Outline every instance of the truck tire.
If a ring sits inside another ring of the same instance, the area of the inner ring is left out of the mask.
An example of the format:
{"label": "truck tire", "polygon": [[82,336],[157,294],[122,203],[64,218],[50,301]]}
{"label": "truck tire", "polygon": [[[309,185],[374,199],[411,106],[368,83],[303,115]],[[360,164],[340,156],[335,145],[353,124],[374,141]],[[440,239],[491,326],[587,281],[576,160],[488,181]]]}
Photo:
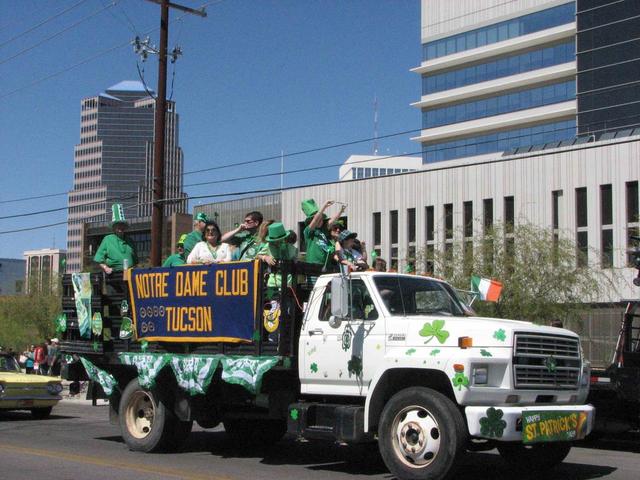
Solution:
{"label": "truck tire", "polygon": [[34,419],[36,419],[40,420],[48,418],[50,416],[53,407],[49,406],[51,407],[47,407],[35,408],[31,409],[31,414]]}
{"label": "truck tire", "polygon": [[412,387],[400,391],[389,400],[382,411],[378,431],[380,452],[385,464],[392,474],[403,480],[445,479],[453,474],[458,459],[463,454],[468,434],[464,420],[461,413],[450,399],[433,389],[422,387]]}
{"label": "truck tire", "polygon": [[279,419],[250,419],[235,418],[224,420],[223,424],[227,435],[233,444],[237,446],[270,446],[278,442],[285,435],[287,428],[286,421]]}
{"label": "truck tire", "polygon": [[129,383],[122,394],[119,406],[119,422],[121,433],[125,442],[132,451],[151,452],[176,449],[184,442],[191,432],[192,421],[180,421],[165,405],[152,390],[143,389],[136,378]]}
{"label": "truck tire", "polygon": [[550,469],[562,463],[571,450],[572,444],[568,442],[551,442],[528,445],[522,444],[499,444],[497,448],[501,456],[512,470],[519,471],[535,471],[542,472]]}

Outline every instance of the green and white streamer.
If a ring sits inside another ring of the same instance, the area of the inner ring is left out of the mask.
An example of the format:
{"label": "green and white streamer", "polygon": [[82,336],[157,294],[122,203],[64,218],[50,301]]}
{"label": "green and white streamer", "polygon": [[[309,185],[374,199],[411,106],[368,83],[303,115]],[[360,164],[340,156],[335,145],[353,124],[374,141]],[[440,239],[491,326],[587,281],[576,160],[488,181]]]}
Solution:
{"label": "green and white streamer", "polygon": [[138,378],[140,386],[149,389],[155,385],[156,378],[162,369],[170,362],[173,355],[165,354],[155,354],[119,353],[120,360],[123,364],[135,366],[138,372]]}
{"label": "green and white streamer", "polygon": [[223,357],[221,360],[223,370],[222,373],[222,379],[228,383],[241,385],[254,395],[259,392],[263,376],[267,371],[277,364],[279,358],[271,356],[262,356],[260,357]]}
{"label": "green and white streamer", "polygon": [[107,396],[110,396],[118,385],[117,380],[108,372],[99,368],[85,358],[81,357],[79,358],[84,367],[89,378],[93,381],[99,383]]}
{"label": "green and white streamer", "polygon": [[92,287],[89,273],[72,273],[72,282],[74,289],[74,296],[80,335],[83,338],[91,338],[91,305]]}
{"label": "green and white streamer", "polygon": [[188,392],[192,395],[205,394],[209,386],[220,361],[219,356],[174,356],[171,360],[171,366],[174,372],[178,385],[184,390]]}

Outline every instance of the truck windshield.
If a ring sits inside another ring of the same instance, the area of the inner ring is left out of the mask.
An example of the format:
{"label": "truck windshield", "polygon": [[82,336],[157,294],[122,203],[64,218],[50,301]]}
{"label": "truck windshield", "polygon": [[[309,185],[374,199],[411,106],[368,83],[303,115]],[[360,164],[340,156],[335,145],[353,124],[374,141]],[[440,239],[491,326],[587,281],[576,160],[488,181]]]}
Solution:
{"label": "truck windshield", "polygon": [[393,315],[403,316],[424,315],[465,316],[465,308],[452,289],[441,283],[424,277],[413,277],[380,275],[374,277],[374,282],[387,309]]}

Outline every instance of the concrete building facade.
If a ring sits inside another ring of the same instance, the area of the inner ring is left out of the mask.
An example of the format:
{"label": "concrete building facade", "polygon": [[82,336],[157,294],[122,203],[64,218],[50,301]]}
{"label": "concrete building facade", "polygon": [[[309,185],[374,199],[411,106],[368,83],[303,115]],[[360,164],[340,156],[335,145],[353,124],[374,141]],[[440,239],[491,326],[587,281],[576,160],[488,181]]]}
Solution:
{"label": "concrete building facade", "polygon": [[[111,203],[123,203],[126,218],[150,216],[152,194],[150,188],[153,169],[155,99],[140,81],[122,81],[96,96],[85,98],[81,101],[80,143],[74,149],[74,184],[68,196],[69,207],[67,243],[69,272],[80,271],[83,256],[82,245],[83,222],[110,220]],[[179,144],[179,119],[174,102],[168,102],[165,150],[165,198],[177,199],[165,206],[165,215],[186,210],[185,195],[182,191],[183,179],[183,154]]]}
{"label": "concrete building facade", "polygon": [[65,273],[66,267],[66,250],[60,249],[46,249],[31,250],[23,252],[26,270],[23,271],[25,282],[25,292],[29,293],[33,287],[38,291],[49,291],[57,287],[59,278],[61,274]]}

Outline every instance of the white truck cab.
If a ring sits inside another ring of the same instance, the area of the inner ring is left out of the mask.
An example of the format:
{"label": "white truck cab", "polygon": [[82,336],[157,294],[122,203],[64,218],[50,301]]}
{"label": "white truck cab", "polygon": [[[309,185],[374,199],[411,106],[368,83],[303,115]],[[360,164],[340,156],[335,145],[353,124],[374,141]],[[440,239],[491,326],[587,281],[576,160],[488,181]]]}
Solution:
{"label": "white truck cab", "polygon": [[585,404],[589,386],[589,364],[584,360],[578,335],[568,330],[536,325],[528,322],[477,317],[446,282],[422,276],[372,272],[361,272],[345,277],[338,275],[324,275],[319,278],[308,301],[299,339],[299,372],[302,395],[364,397],[364,431],[378,435],[384,460],[396,476],[409,477],[426,468],[438,470],[435,460],[444,456],[443,443],[463,441],[455,437],[483,439],[498,447],[507,460],[516,464],[526,459],[539,462],[559,463],[569,453],[570,441],[585,437],[593,428],[594,408]]}

